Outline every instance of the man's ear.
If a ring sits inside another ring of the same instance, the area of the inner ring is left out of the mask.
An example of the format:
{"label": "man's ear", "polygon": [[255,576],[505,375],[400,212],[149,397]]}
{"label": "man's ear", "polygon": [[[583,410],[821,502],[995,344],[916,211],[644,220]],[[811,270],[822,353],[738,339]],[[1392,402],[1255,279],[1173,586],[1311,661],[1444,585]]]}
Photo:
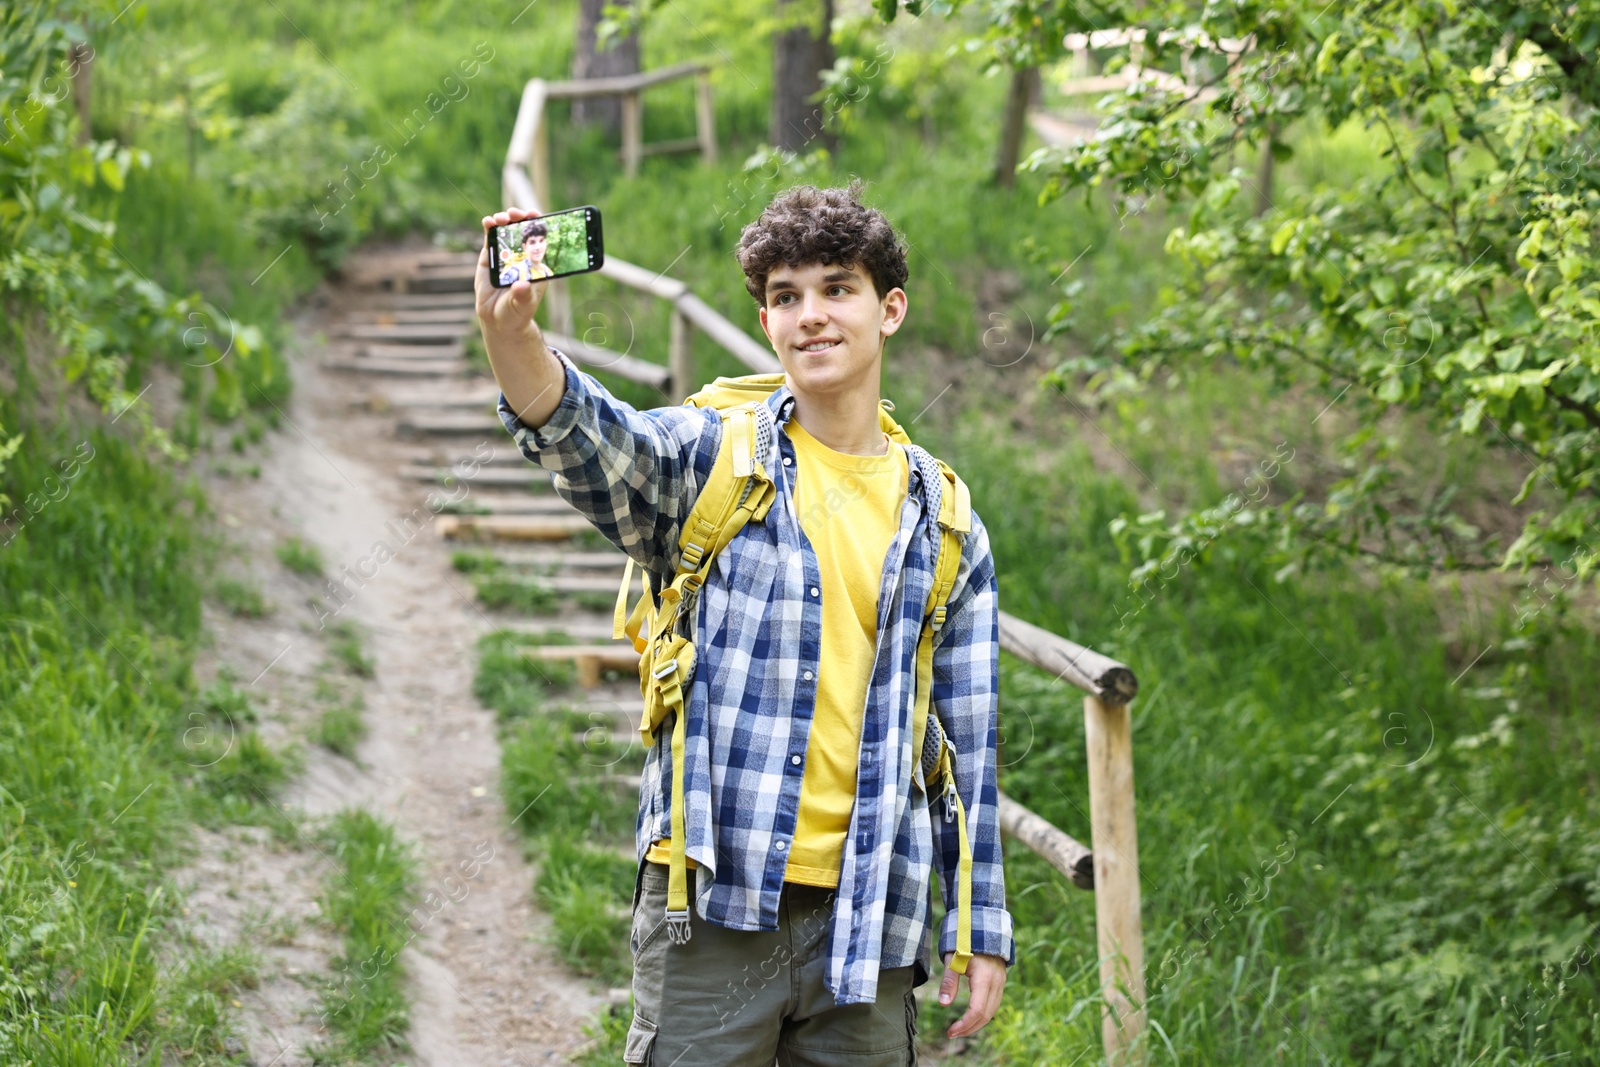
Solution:
{"label": "man's ear", "polygon": [[763,330],[770,344],[776,351],[776,346],[773,340],[768,323],[768,309],[764,304],[759,307],[758,312],[759,320]]}
{"label": "man's ear", "polygon": [[893,335],[902,325],[908,309],[908,299],[903,289],[895,286],[883,299],[883,322],[879,332],[885,337]]}

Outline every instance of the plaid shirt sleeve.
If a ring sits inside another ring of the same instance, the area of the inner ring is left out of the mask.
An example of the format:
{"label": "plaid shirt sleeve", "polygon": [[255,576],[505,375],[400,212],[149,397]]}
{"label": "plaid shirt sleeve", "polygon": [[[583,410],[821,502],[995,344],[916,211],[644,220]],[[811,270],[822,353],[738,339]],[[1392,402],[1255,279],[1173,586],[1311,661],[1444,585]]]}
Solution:
{"label": "plaid shirt sleeve", "polygon": [[498,403],[498,416],[526,458],[550,471],[554,488],[608,539],[653,574],[670,576],[677,567],[679,534],[715,458],[723,424],[715,411],[674,405],[642,411],[615,397],[591,375],[580,371],[566,354],[550,349],[565,369],[565,393],[551,417],[539,428],[530,427],[517,416],[502,391]]}
{"label": "plaid shirt sleeve", "polygon": [[[946,620],[933,653],[931,703],[956,750],[956,787],[965,808],[973,861],[972,951],[1015,962],[1012,918],[1006,908],[998,813],[997,762],[998,655],[999,648],[997,579],[986,530],[974,511]],[[957,929],[958,827],[953,818],[947,821],[943,803],[935,797],[932,804],[934,859],[947,911],[939,939],[939,955],[955,951]]]}

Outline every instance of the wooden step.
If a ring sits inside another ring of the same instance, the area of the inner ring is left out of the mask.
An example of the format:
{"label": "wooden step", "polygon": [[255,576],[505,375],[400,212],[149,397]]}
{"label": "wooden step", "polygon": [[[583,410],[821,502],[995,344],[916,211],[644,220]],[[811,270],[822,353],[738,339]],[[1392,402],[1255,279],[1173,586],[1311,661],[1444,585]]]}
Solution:
{"label": "wooden step", "polygon": [[362,357],[358,358],[330,358],[323,364],[325,368],[338,371],[351,371],[382,376],[461,378],[469,369],[462,360],[381,359]]}
{"label": "wooden step", "polygon": [[499,393],[498,386],[450,393],[433,390],[418,392],[392,390],[385,393],[385,398],[392,407],[426,411],[431,409],[441,411],[480,411],[490,415],[496,415]]}
{"label": "wooden step", "polygon": [[450,273],[424,273],[408,279],[397,279],[403,284],[396,287],[397,291],[432,294],[461,292],[470,293],[474,292],[474,280],[472,274]]}
{"label": "wooden step", "polygon": [[[597,593],[614,595],[617,591],[621,577],[620,573],[612,577],[602,577],[556,574],[525,574],[526,580],[532,583],[546,587],[553,592],[571,595],[577,593]],[[521,577],[513,572],[505,576],[513,578]],[[638,596],[635,588],[630,590],[631,595]]]}
{"label": "wooden step", "polygon": [[407,415],[400,420],[397,428],[403,433],[444,435],[457,434],[497,434],[510,440],[503,423],[494,414],[466,414],[418,412]]}
{"label": "wooden step", "polygon": [[460,341],[452,343],[381,344],[377,343],[358,343],[344,346],[357,358],[370,358],[392,360],[415,360],[446,359],[464,362],[465,347]]}
{"label": "wooden step", "polygon": [[490,515],[442,515],[435,518],[435,529],[441,538],[450,539],[562,541],[593,528],[592,523],[574,511],[570,516],[531,517]]}
{"label": "wooden step", "polygon": [[[559,619],[548,621],[521,619],[503,622],[495,629],[510,636],[535,639],[551,635],[564,635],[576,641],[592,643],[604,643],[612,640],[613,618],[610,612],[596,612],[579,609],[563,613]],[[635,685],[633,692],[633,701],[638,701],[638,691]]]}
{"label": "wooden step", "polygon": [[495,547],[490,553],[497,561],[510,566],[559,568],[573,570],[600,570],[608,572],[607,580],[614,590],[628,559],[620,550],[598,551],[577,551],[531,545]]}
{"label": "wooden step", "polygon": [[[432,269],[447,268],[470,271],[475,269],[480,254],[478,250],[464,251],[455,251],[443,249],[436,249],[415,254],[413,262],[420,269]],[[482,243],[480,238],[477,243]]]}
{"label": "wooden step", "polygon": [[536,475],[547,471],[527,459],[502,427],[498,435],[490,443],[491,454],[486,459],[478,446],[453,447],[450,441],[429,441],[418,447],[405,448],[403,443],[398,443],[391,458],[418,466],[453,467],[462,464],[475,464],[480,468],[533,471]]}
{"label": "wooden step", "polygon": [[608,645],[598,644],[576,645],[543,645],[524,648],[520,652],[525,658],[537,662],[570,661],[576,665],[579,686],[588,689],[600,685],[602,669],[637,672],[640,656],[628,643],[618,642]]}
{"label": "wooden step", "polygon": [[[578,514],[572,505],[554,493],[533,493],[510,495],[487,493],[474,493],[470,498],[461,501],[465,508],[459,514],[464,517],[527,516],[551,517]],[[476,483],[476,479],[465,479],[469,485]]]}
{"label": "wooden step", "polygon": [[330,336],[357,341],[390,343],[398,345],[440,345],[451,346],[459,344],[470,328],[463,324],[346,324],[331,331]]}
{"label": "wooden step", "polygon": [[401,311],[435,311],[443,309],[459,310],[466,314],[475,314],[476,298],[474,293],[445,293],[431,294],[371,291],[341,294],[341,300],[348,301],[347,307],[352,310]]}
{"label": "wooden step", "polygon": [[471,329],[476,327],[475,306],[468,305],[460,308],[450,307],[431,309],[414,309],[394,310],[390,309],[354,310],[345,314],[346,321],[352,324],[393,326],[398,325],[453,325]]}
{"label": "wooden step", "polygon": [[[482,466],[474,473],[464,479],[473,486],[498,487],[521,487],[533,492],[550,489],[549,473],[540,468],[525,463],[525,469],[505,468]],[[413,466],[402,467],[399,472],[400,477],[410,480],[452,485],[463,479],[451,467]]]}

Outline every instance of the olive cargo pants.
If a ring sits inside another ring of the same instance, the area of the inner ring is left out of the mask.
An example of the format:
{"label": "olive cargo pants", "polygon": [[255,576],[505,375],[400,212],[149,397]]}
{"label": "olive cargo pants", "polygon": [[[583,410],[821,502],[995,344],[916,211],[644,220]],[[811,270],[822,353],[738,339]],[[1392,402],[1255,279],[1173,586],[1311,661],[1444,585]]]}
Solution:
{"label": "olive cargo pants", "polygon": [[708,922],[692,911],[696,870],[689,871],[692,935],[686,945],[672,944],[666,929],[667,867],[646,861],[641,866],[633,909],[632,931],[634,1014],[624,1057],[626,1064],[662,1067],[807,1067],[914,1067],[917,1006],[912,991],[914,966],[881,970],[876,1003],[836,1006],[823,981],[834,890],[787,883],[783,886],[777,931],[738,931]]}

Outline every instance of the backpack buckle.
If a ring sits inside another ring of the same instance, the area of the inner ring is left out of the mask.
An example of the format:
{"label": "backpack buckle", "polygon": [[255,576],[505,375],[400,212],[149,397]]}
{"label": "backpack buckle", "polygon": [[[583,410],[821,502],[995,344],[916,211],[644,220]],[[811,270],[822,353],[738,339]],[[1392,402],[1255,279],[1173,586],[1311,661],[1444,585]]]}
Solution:
{"label": "backpack buckle", "polygon": [[671,943],[682,946],[690,940],[689,909],[674,910],[668,907],[666,914],[667,932]]}

